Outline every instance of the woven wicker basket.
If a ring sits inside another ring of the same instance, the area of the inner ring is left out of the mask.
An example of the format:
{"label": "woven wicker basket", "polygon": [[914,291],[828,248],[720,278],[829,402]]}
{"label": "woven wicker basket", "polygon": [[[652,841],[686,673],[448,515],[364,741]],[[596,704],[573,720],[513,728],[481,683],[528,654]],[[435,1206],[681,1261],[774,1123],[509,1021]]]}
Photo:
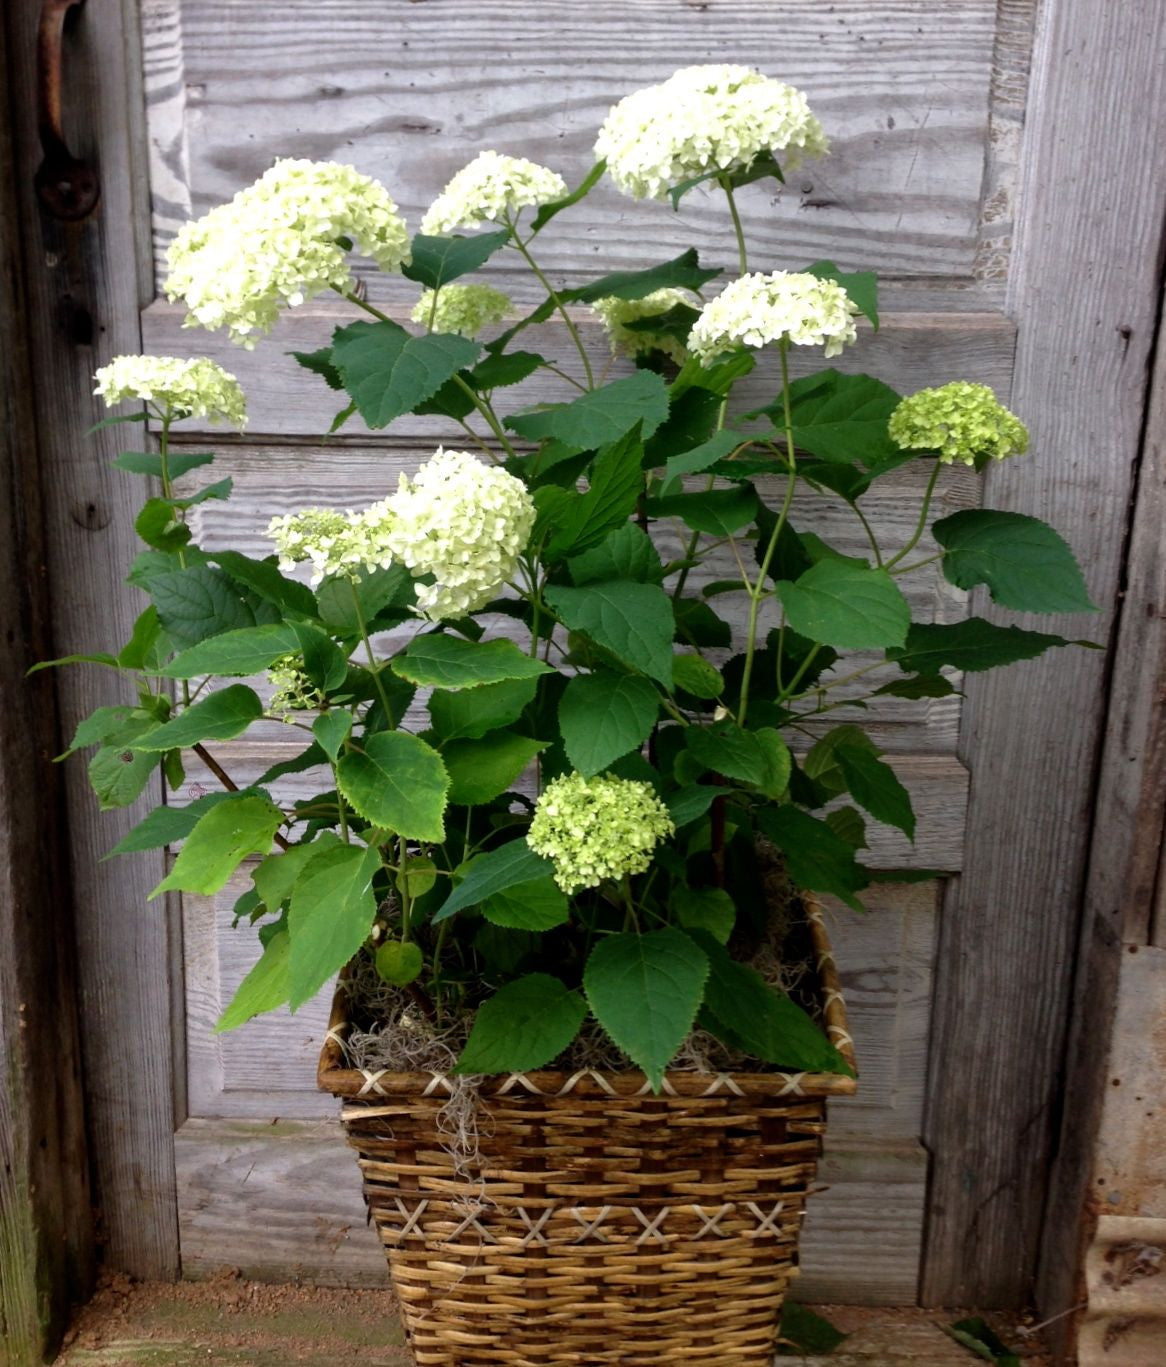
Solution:
{"label": "woven wicker basket", "polygon": [[[386,1252],[410,1345],[419,1367],[471,1367],[479,1364],[656,1367],[673,1363],[742,1367],[772,1363],[782,1300],[797,1266],[797,1240],[821,1145],[827,1097],[854,1093],[855,1079],[836,1074],[667,1074],[663,1095],[653,1096],[641,1073],[543,1072],[488,1079],[482,1089],[481,1170],[460,1176],[436,1126],[452,1084],[439,1073],[372,1073],[346,1067],[342,1048],[348,1005],[340,988],[319,1070],[320,1088],[344,1099],[343,1122],[362,1169],[366,1199]],[[852,1064],[853,1050],[821,909],[807,898],[807,918],[819,974],[826,1030]]]}

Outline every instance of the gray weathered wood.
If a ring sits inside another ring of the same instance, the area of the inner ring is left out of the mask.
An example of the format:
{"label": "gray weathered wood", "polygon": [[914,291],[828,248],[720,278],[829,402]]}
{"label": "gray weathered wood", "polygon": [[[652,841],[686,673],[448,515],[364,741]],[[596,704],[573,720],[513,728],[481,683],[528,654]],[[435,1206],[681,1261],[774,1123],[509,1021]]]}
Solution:
{"label": "gray weathered wood", "polygon": [[[0,1360],[10,1367],[31,1367],[53,1354],[66,1327],[70,1306],[92,1290],[94,1250],[77,1017],[72,902],[62,864],[66,853],[61,787],[48,762],[57,745],[56,704],[50,675],[27,676],[27,669],[49,652],[48,599],[45,576],[43,511],[14,190],[12,126],[7,102],[0,102],[0,619],[8,635],[0,656],[0,1007]],[[8,89],[11,76],[6,27],[0,20],[0,84]]]}
{"label": "gray weathered wood", "polygon": [[[139,350],[139,285],[134,227],[148,209],[134,198],[139,154],[129,137],[137,96],[135,66],[127,54],[137,43],[133,5],[86,6],[71,31],[66,111],[77,153],[100,167],[103,197],[99,212],[80,224],[62,225],[42,215],[31,188],[40,154],[36,135],[36,6],[6,7],[12,69],[9,85],[19,154],[13,175],[19,194],[39,464],[45,472],[48,582],[53,604],[53,644],[57,653],[90,650],[127,637],[137,605],[124,588],[125,565],[135,550],[130,480],[108,468],[121,441],[114,430],[87,439],[85,431],[101,414],[91,394],[93,369],[115,353]],[[99,857],[135,817],[133,810],[102,818],[87,787],[83,763],[66,769],[71,861],[77,896],[77,938],[85,1086],[97,1201],[102,1209],[108,1262],[142,1275],[168,1275],[178,1270],[172,1139],[173,1095],[170,1046],[169,927],[164,911],[144,905],[161,867],[157,857],[102,864]],[[62,727],[66,733],[97,704],[126,700],[108,673],[87,667],[59,675]]]}
{"label": "gray weathered wood", "polygon": [[[283,154],[349,161],[386,182],[412,227],[449,176],[485,146],[555,166],[573,184],[591,167],[594,135],[612,102],[690,62],[752,61],[805,90],[834,142],[832,156],[792,174],[783,193],[753,186],[741,196],[758,259],[791,265],[829,257],[899,275],[971,276],[976,252],[996,13],[995,0],[943,0],[923,8],[884,0],[838,0],[832,7],[750,0],[704,5],[662,0],[605,0],[582,9],[566,0],[547,0],[535,7],[504,0],[482,5],[459,0],[361,7],[301,0],[264,13],[241,0],[149,0],[147,15],[147,82],[154,164],[156,236],[163,242],[184,218],[228,197]],[[714,199],[696,191],[675,216],[668,205],[638,205],[606,187],[548,232],[542,254],[549,269],[588,269],[600,230],[609,236],[604,269],[623,268],[637,260],[646,234],[662,260],[688,245],[728,252],[726,214]]]}
{"label": "gray weathered wood", "polygon": [[[1162,883],[1166,802],[1166,557],[1161,534],[1166,521],[1166,357],[1159,337],[1141,461],[1095,810],[1080,952],[1081,964],[1074,997],[1068,1054],[1065,1109],[1044,1234],[1038,1290],[1051,1314],[1076,1304],[1080,1274],[1099,1211],[1094,1177],[1098,1141],[1113,1074],[1126,1071],[1114,1058],[1122,1050],[1120,1013],[1139,1013],[1141,1037],[1154,1033],[1148,999],[1133,994],[1132,975],[1141,970],[1131,957],[1148,943],[1163,946]],[[1135,1114],[1127,1143],[1140,1143],[1157,1119]]]}
{"label": "gray weathered wood", "polygon": [[[924,1293],[929,1303],[1017,1304],[1034,1269],[1045,1200],[1077,935],[1095,752],[1102,731],[1106,656],[1062,654],[968,681],[963,753],[974,769],[966,871],[942,918],[930,1113],[925,1141],[935,1157]],[[1103,617],[1040,625],[1105,639],[1119,583],[1124,527],[1139,436],[1158,296],[1159,246],[1166,195],[1158,132],[1166,118],[1166,76],[1159,56],[1166,37],[1166,10],[1152,0],[1052,0],[1045,7],[1034,64],[1019,237],[1009,296],[1020,326],[1012,402],[1032,428],[1033,455],[991,471],[987,502],[1044,516],[1070,534]],[[1109,97],[1121,90],[1121,115]]]}
{"label": "gray weathered wood", "polygon": [[[335,1119],[318,1121],[187,1120],[176,1136],[183,1266],[186,1275],[206,1278],[228,1266],[258,1280],[358,1287],[387,1285],[385,1257],[375,1233],[367,1224],[356,1161]],[[927,1161],[918,1144],[871,1146],[841,1142],[831,1145],[820,1174],[831,1189],[812,1198],[798,1294],[804,1298],[841,1298],[863,1304],[898,1304],[914,1295]],[[877,1240],[880,1253],[877,1265],[870,1259],[870,1240]]]}
{"label": "gray weathered wood", "polygon": [[[163,355],[209,355],[239,379],[247,396],[250,433],[321,439],[342,403],[320,378],[306,373],[286,352],[315,350],[327,344],[334,328],[363,316],[345,304],[316,301],[283,315],[270,337],[248,352],[221,334],[183,328],[184,308],[156,302],[143,313],[145,348]],[[895,313],[884,315],[878,334],[863,326],[858,342],[832,363],[840,370],[871,373],[905,393],[960,376],[990,384],[1005,402],[1010,389],[1015,326],[1000,313],[975,313]],[[502,414],[518,412],[527,404],[569,399],[575,392],[554,376],[541,371],[523,384],[497,393],[497,406]],[[462,430],[447,419],[407,414],[390,427],[391,437],[451,445],[465,440]],[[743,410],[770,402],[781,387],[776,360],[762,356],[756,372],[740,385],[735,400]],[[572,370],[565,327],[550,322],[529,335],[529,344]],[[578,318],[589,352],[599,358],[609,353],[606,338],[587,312],[579,311]],[[822,367],[819,352],[793,348],[792,367],[798,373]],[[343,432],[366,438],[364,424],[354,418]],[[195,432],[209,428],[194,419],[183,430]],[[404,322],[408,310],[396,313]]]}

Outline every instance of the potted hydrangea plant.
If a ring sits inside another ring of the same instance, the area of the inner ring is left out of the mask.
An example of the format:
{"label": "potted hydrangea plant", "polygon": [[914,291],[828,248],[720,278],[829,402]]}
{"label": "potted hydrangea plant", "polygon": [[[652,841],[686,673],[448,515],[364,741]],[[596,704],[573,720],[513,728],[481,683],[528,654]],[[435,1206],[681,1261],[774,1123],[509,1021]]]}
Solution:
{"label": "potted hydrangea plant", "polygon": [[[454,176],[411,239],[387,189],[348,166],[287,160],[176,237],[167,287],[198,327],[221,328],[249,348],[292,306],[332,290],[355,315],[300,361],[343,406],[332,428],[357,419],[377,432],[412,412],[442,418],[451,439],[366,509],[309,508],[271,520],[269,557],[199,549],[186,519],[194,504],[230,497],[230,480],[198,484],[210,456],[170,448],[173,425],[193,416],[244,426],[244,398],[234,379],[209,360],[122,356],[98,373],[98,394],[155,423],[157,449],[123,454],[118,465],[151,481],[130,581],[150,598],[128,645],[92,659],[129,676],[127,702],[86,719],[71,748],[96,747],[89,770],[103,807],[129,804],[161,773],[176,790],[190,749],[222,780],[222,791],[153,811],[118,848],[182,847],[156,892],[216,893],[251,858],[251,884],[236,913],[257,928],[263,951],[219,1025],[310,1000],[340,972],[320,1084],[340,1096],[418,1363],[768,1363],[824,1122],[824,1097],[854,1091],[855,1062],[816,894],[860,908],[867,818],[915,834],[911,796],[858,722],[872,697],[935,698],[955,690],[947,672],[1007,665],[1069,641],[973,616],[954,624],[915,621],[901,585],[925,567],[1012,610],[1061,613],[1092,606],[1069,547],[1037,518],[974,508],[932,522],[932,497],[948,464],[984,465],[1025,451],[1026,429],[985,386],[961,380],[904,397],[871,376],[824,367],[792,380],[791,352],[836,358],[879,322],[874,276],[821,261],[796,269],[752,270],[736,194],[828,149],[803,93],[742,66],[691,67],[616,104],[598,134],[595,168],[573,192],[553,169],[487,150]],[[537,265],[539,235],[605,180],[629,196],[680,201],[696,187],[725,198],[737,269],[683,255],[563,288]],[[302,736],[300,754],[240,789],[214,756],[215,744],[276,716]],[[915,531],[902,545],[883,545],[862,507],[873,484],[908,462],[922,471]],[[795,499],[802,489],[837,500],[867,540],[862,557],[844,554],[802,524]],[[408,328],[365,300],[350,263],[359,255],[421,287]],[[464,279],[494,259],[530,269],[542,302],[517,319],[504,293]],[[318,793],[296,802],[279,795],[287,772],[318,775]],[[742,412],[738,386],[767,376],[769,401]],[[605,330],[611,356],[595,354],[583,305]]]}

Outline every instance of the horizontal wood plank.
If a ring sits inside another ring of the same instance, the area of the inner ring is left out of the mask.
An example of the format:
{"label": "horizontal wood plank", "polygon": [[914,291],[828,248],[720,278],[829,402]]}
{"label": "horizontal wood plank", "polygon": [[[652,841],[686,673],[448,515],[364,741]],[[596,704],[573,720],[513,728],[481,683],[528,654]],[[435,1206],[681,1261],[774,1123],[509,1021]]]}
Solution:
{"label": "horizontal wood plank", "polygon": [[[343,402],[319,377],[305,372],[287,352],[316,350],[328,343],[334,329],[362,316],[351,306],[315,301],[285,314],[270,337],[249,351],[229,341],[224,334],[183,327],[184,309],[179,305],[153,303],[141,315],[145,350],[171,356],[208,355],[239,379],[247,396],[250,433],[322,439]],[[1006,403],[1010,389],[1015,327],[1002,313],[886,313],[877,333],[863,324],[856,344],[830,364],[843,371],[870,373],[905,393],[960,377],[989,384]],[[562,402],[576,393],[558,378],[542,370],[522,384],[496,393],[498,412],[509,415],[535,403]],[[407,414],[391,425],[391,438],[459,446],[467,439],[462,428],[445,418]],[[770,402],[781,389],[777,361],[772,354],[762,355],[755,371],[738,385],[733,402],[742,412]],[[524,345],[573,369],[565,326],[555,320],[525,334]],[[605,335],[588,310],[573,310],[591,356],[607,357],[609,350]],[[791,361],[794,373],[805,373],[823,366],[819,350],[793,347]],[[222,432],[194,418],[183,425],[183,433]],[[343,430],[368,440],[367,428],[356,418]],[[612,368],[613,376],[630,368],[622,361]],[[408,309],[395,313],[404,323]]]}
{"label": "horizontal wood plank", "polygon": [[[678,3],[674,0],[601,0],[583,9],[567,0],[546,0],[534,7],[511,0],[430,0],[425,5],[353,6],[345,0],[292,0],[275,10],[258,9],[246,0],[147,0],[146,85],[156,188],[155,231],[160,249],[183,219],[229,197],[283,155],[342,160],[384,180],[412,226],[447,179],[485,146],[535,159],[578,181],[592,164],[594,136],[611,103],[693,62],[750,61],[805,90],[832,141],[832,156],[791,173],[781,193],[769,183],[746,190],[741,198],[756,260],[793,265],[823,258],[903,275],[966,277],[972,274],[979,226],[996,14],[996,0],[939,0],[925,7],[894,0],[838,0],[829,7],[778,0]],[[660,260],[690,244],[730,255],[728,215],[715,197],[694,192],[676,216],[666,204],[636,204],[606,185],[547,233],[541,252],[548,269],[578,272],[596,260],[595,240],[607,235],[603,269],[627,268],[650,239]]]}
{"label": "horizontal wood plank", "polygon": [[[385,1286],[388,1280],[384,1254],[373,1228],[368,1227],[355,1155],[343,1139],[338,1120],[270,1123],[191,1119],[180,1128],[175,1142],[183,1271],[187,1277],[208,1277],[228,1266],[255,1280],[355,1287]],[[811,1198],[798,1292],[802,1299],[836,1297],[853,1303],[893,1304],[911,1300],[918,1271],[919,1237],[926,1171],[925,1156],[917,1145],[862,1146],[842,1142],[830,1145],[820,1173],[829,1190]],[[877,1240],[880,1257],[870,1258],[871,1239]]]}

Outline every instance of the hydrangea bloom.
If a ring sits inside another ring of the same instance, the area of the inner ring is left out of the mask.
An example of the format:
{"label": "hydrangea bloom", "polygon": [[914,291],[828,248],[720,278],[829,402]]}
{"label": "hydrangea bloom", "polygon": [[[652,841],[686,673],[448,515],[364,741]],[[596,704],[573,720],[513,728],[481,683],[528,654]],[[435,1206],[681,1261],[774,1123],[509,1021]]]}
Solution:
{"label": "hydrangea bloom", "polygon": [[245,398],[236,377],[208,358],[183,359],[163,356],[121,355],[96,371],[96,392],[109,408],[127,399],[136,399],[172,415],[203,417],[213,423],[226,422],[241,429],[246,425]]}
{"label": "hydrangea bloom", "polygon": [[840,354],[845,344],[856,341],[855,317],[859,311],[840,284],[804,273],[778,271],[770,274],[749,273],[737,279],[703,309],[688,338],[688,349],[707,364],[720,353],[742,344],[756,349],[785,338],[796,345],[824,345],[827,359]]}
{"label": "hydrangea bloom", "polygon": [[892,413],[888,425],[889,436],[902,448],[936,451],[941,462],[950,463],[957,460],[970,465],[981,455],[999,460],[1028,450],[1028,432],[1023,423],[998,401],[989,386],[957,380],[938,388],[923,389],[903,400]]}
{"label": "hydrangea bloom", "polygon": [[524,207],[541,205],[563,197],[567,192],[566,182],[556,172],[526,159],[504,155],[488,149],[455,174],[425,214],[421,226],[421,233],[431,235],[447,234],[458,228],[476,226],[484,221],[495,221]]}
{"label": "hydrangea bloom", "polygon": [[463,616],[484,606],[515,573],[518,558],[526,546],[535,518],[535,506],[523,482],[496,466],[488,466],[468,452],[439,449],[412,480],[402,473],[397,493],[368,512],[372,519],[387,513],[380,536],[387,554],[420,576],[432,575],[435,582],[417,586],[417,609],[433,621]]}
{"label": "hydrangea bloom", "polygon": [[686,347],[677,338],[666,334],[630,329],[627,324],[642,319],[663,314],[678,305],[691,305],[695,302],[687,290],[664,287],[638,299],[629,300],[610,296],[595,301],[590,307],[601,321],[608,335],[613,355],[633,356],[655,350],[663,352],[682,365],[687,357]]}
{"label": "hydrangea bloom", "polygon": [[606,159],[609,172],[620,190],[636,198],[662,198],[673,185],[714,172],[747,170],[761,152],[780,153],[785,168],[795,168],[803,157],[816,157],[828,152],[828,141],[803,92],[742,65],[705,65],[683,68],[661,84],[636,91],[616,104],[610,111],[595,142],[595,156]]}
{"label": "hydrangea bloom", "polygon": [[303,561],[312,565],[311,583],[317,586],[326,575],[345,573],[356,574],[367,565],[377,562],[382,550],[369,535],[361,515],[325,508],[313,507],[291,514],[273,517],[265,533],[275,544],[281,570],[287,571]]}
{"label": "hydrangea bloom", "polygon": [[410,259],[407,227],[389,193],[381,184],[347,165],[286,158],[275,163],[260,179],[200,219],[183,226],[168,249],[169,275],[165,286],[169,299],[183,299],[189,311],[186,323],[212,329],[227,327],[232,340],[253,347],[255,335],[270,331],[282,306],[295,306],[329,288],[350,290],[354,283],[347,257],[353,246],[374,259],[382,270],[394,270]]}
{"label": "hydrangea bloom", "polygon": [[676,831],[673,819],[649,783],[604,776],[587,779],[576,772],[552,780],[538,799],[526,841],[535,852],[551,859],[555,866],[555,881],[566,894],[647,870],[656,844]]}
{"label": "hydrangea bloom", "polygon": [[511,307],[511,300],[505,293],[484,284],[455,284],[443,285],[436,293],[431,289],[426,289],[412,310],[411,317],[414,322],[432,327],[433,332],[456,333],[468,337],[474,337],[484,328],[502,320]]}
{"label": "hydrangea bloom", "polygon": [[268,680],[274,689],[267,708],[273,714],[282,714],[319,708],[325,701],[324,696],[304,671],[297,657],[293,655],[287,655],[275,660],[268,671]]}

